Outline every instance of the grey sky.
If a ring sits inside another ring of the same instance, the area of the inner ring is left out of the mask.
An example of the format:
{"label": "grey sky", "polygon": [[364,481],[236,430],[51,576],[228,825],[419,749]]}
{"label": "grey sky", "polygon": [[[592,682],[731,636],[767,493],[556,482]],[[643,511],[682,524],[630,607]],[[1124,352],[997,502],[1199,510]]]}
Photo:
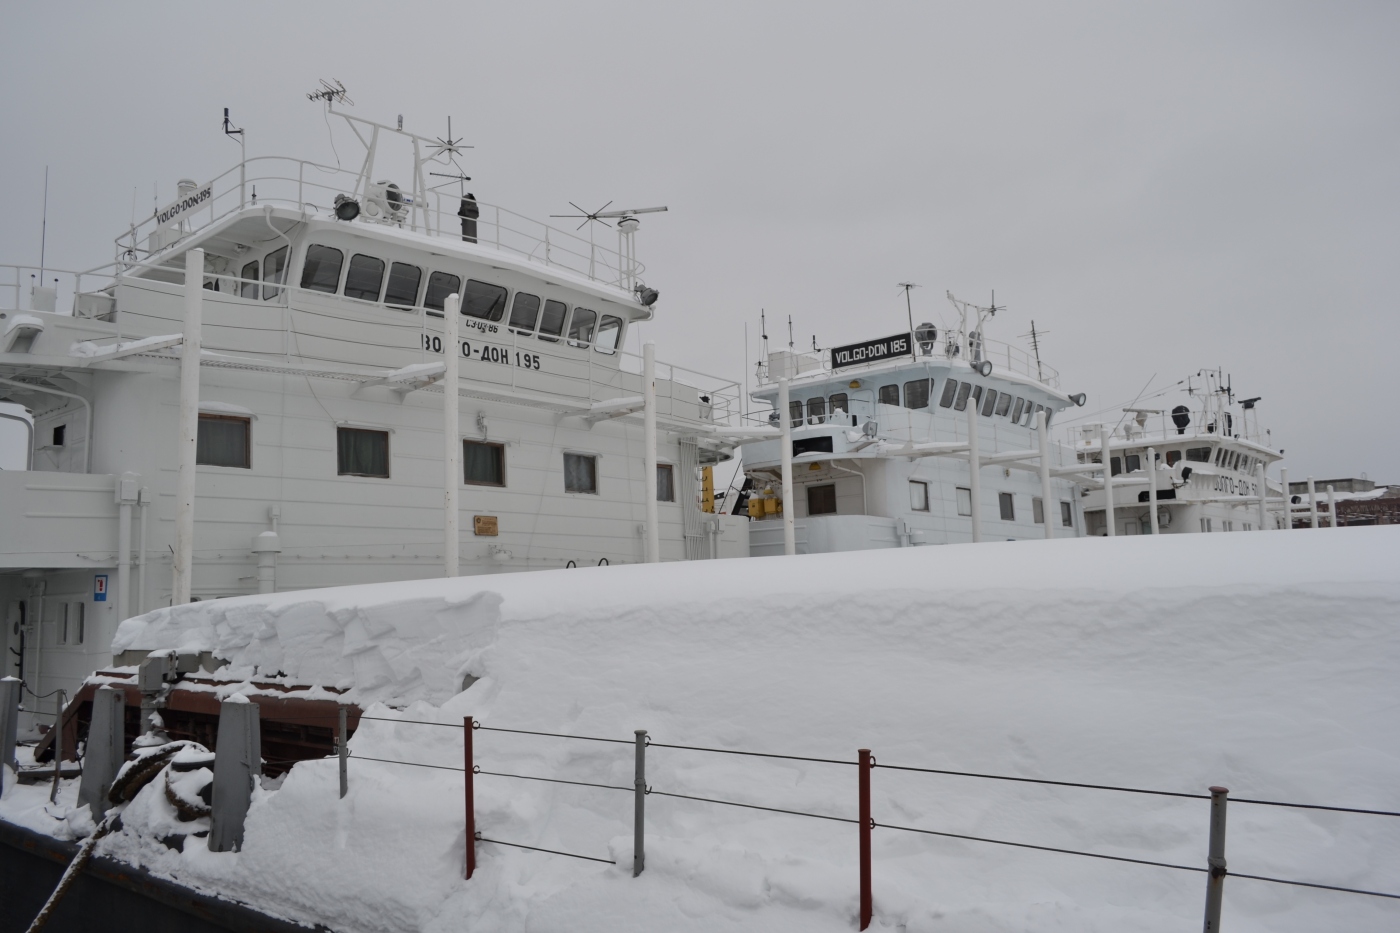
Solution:
{"label": "grey sky", "polygon": [[[1089,393],[1089,410],[1128,403],[1151,377],[1164,384],[1206,367],[1225,366],[1240,393],[1264,396],[1260,411],[1293,476],[1359,475],[1397,482],[1396,257],[1400,252],[1399,6],[1392,4],[684,4],[62,4],[10,3],[0,64],[0,171],[8,193],[0,262],[37,261],[44,164],[51,165],[48,262],[71,269],[103,264],[132,214],[150,212],[153,182],[168,200],[179,177],[210,178],[236,161],[238,146],[218,133],[224,105],[249,133],[249,152],[334,160],[320,109],[303,96],[323,77],[344,80],[362,116],[443,135],[446,116],[474,148],[465,160],[476,196],[542,219],[574,201],[586,207],[670,205],[671,213],[644,218],[637,249],[662,297],[658,322],[646,328],[661,358],[741,378],[745,320],[756,359],[758,308],[769,310],[769,334],[784,343],[788,313],[803,348],[881,336],[906,326],[897,281],[915,280],[915,319],[947,320],[945,293],[1007,305],[988,335],[1015,343],[1033,317],[1067,390]],[[353,151],[337,130],[341,157]]]}

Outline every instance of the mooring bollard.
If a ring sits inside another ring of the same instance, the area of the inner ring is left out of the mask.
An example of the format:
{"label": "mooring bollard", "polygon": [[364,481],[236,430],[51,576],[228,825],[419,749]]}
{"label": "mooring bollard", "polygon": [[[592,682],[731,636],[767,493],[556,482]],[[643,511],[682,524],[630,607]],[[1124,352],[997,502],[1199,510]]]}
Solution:
{"label": "mooring bollard", "polygon": [[115,776],[125,760],[124,741],[125,693],[110,686],[103,686],[97,689],[93,697],[91,718],[82,770],[78,801],[80,806],[87,805],[94,821],[100,821],[110,805],[108,794]]}
{"label": "mooring bollard", "polygon": [[0,792],[4,787],[4,766],[19,770],[14,750],[16,745],[18,718],[23,682],[13,676],[0,679]]}
{"label": "mooring bollard", "polygon": [[873,917],[873,904],[871,854],[871,838],[872,824],[870,798],[870,774],[875,762],[869,749],[860,749],[858,755],[859,772],[858,787],[860,902],[860,930],[868,929]]}
{"label": "mooring bollard", "polygon": [[464,717],[465,815],[465,879],[471,879],[476,866],[475,844],[476,836],[474,813],[474,784],[473,741],[474,721],[472,717]]}
{"label": "mooring bollard", "polygon": [[644,842],[644,816],[646,788],[645,777],[645,766],[646,730],[635,730],[635,768],[634,791],[634,845],[633,874],[635,878],[643,872],[645,865]]}
{"label": "mooring bollard", "polygon": [[211,827],[207,842],[211,852],[236,851],[242,847],[245,820],[255,782],[261,773],[260,707],[242,695],[236,695],[222,701],[220,709],[214,770]]}
{"label": "mooring bollard", "polygon": [[1203,933],[1219,933],[1224,881],[1227,874],[1225,852],[1226,814],[1228,788],[1213,785],[1209,789],[1211,796],[1211,805],[1208,857],[1209,868]]}
{"label": "mooring bollard", "polygon": [[347,712],[344,706],[340,706],[338,713],[338,731],[337,750],[339,762],[339,796],[343,799],[348,793],[348,748],[347,725]]}

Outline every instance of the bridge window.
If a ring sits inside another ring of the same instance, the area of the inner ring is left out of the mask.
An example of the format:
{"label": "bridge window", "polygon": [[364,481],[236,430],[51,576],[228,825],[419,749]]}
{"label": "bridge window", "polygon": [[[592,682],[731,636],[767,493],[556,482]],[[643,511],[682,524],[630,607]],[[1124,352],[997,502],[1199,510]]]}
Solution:
{"label": "bridge window", "polygon": [[384,478],[389,478],[389,433],[385,431],[338,426],[337,432],[338,475],[346,475]]}
{"label": "bridge window", "polygon": [[385,269],[385,262],[381,259],[363,254],[356,254],[351,259],[346,277],[343,293],[346,297],[367,301],[378,302]]}
{"label": "bridge window", "polygon": [[836,489],[835,484],[808,486],[808,515],[837,514]]}
{"label": "bridge window", "polygon": [[816,424],[823,424],[826,420],[826,406],[825,399],[821,397],[817,397],[808,400],[807,409],[809,423]]}
{"label": "bridge window", "polygon": [[250,465],[250,418],[220,415],[200,414],[198,418],[196,457],[196,464],[249,469]]}
{"label": "bridge window", "polygon": [[910,481],[910,491],[911,509],[915,511],[929,512],[928,483],[920,481]]}
{"label": "bridge window", "polygon": [[1192,462],[1199,462],[1206,463],[1210,461],[1211,451],[1211,447],[1186,448],[1185,455],[1185,460]]}
{"label": "bridge window", "polygon": [[955,487],[956,496],[957,510],[959,516],[971,516],[972,512],[971,499],[971,489],[962,487]]}
{"label": "bridge window", "polygon": [[1004,492],[999,494],[999,500],[1000,516],[1003,521],[1015,521],[1014,495],[1011,493]]}
{"label": "bridge window", "polygon": [[475,280],[468,280],[461,298],[461,313],[471,317],[492,321],[498,321],[502,318],[506,306],[507,288]]}
{"label": "bridge window", "polygon": [[419,267],[394,261],[391,266],[383,303],[392,307],[411,308],[416,304],[423,271]]}
{"label": "bridge window", "polygon": [[597,318],[595,311],[580,307],[576,307],[569,326],[569,345],[577,347],[587,346],[591,342]]}
{"label": "bridge window", "polygon": [[948,408],[952,406],[960,384],[955,380],[947,379],[939,403],[941,407]]}
{"label": "bridge window", "polygon": [[674,479],[674,473],[672,465],[666,464],[657,464],[657,502],[675,502]]}
{"label": "bridge window", "polygon": [[1166,451],[1166,463],[1169,468],[1181,460],[1182,455],[1180,450],[1174,450],[1176,449]]}
{"label": "bridge window", "polygon": [[899,386],[896,384],[878,387],[878,402],[885,405],[898,406],[900,402],[899,395]]}
{"label": "bridge window", "polygon": [[998,392],[994,390],[988,390],[985,395],[981,410],[981,415],[985,417],[989,417],[993,414],[998,398]]}
{"label": "bridge window", "polygon": [[973,388],[972,384],[964,382],[959,385],[956,399],[954,407],[958,411],[962,411],[966,410],[968,400]]}
{"label": "bridge window", "polygon": [[430,275],[424,299],[424,308],[442,313],[445,306],[445,300],[449,295],[456,293],[460,294],[461,278],[449,273],[434,271]]}
{"label": "bridge window", "polygon": [[995,410],[995,414],[1000,417],[1004,417],[1008,414],[1013,397],[1006,393],[1002,393],[999,398]]}
{"label": "bridge window", "polygon": [[517,333],[528,335],[533,332],[537,323],[541,305],[541,301],[539,297],[522,292],[517,292],[514,299],[508,326]]}
{"label": "bridge window", "polygon": [[1126,472],[1131,473],[1140,471],[1141,467],[1141,456],[1138,454],[1131,454],[1125,456],[1126,464]]}
{"label": "bridge window", "polygon": [[849,402],[847,393],[838,393],[830,396],[829,401],[830,412],[833,418],[839,413],[843,415],[849,414]]}
{"label": "bridge window", "polygon": [[570,493],[597,494],[597,456],[582,454],[564,453],[565,490]]}
{"label": "bridge window", "polygon": [[595,343],[595,350],[598,352],[611,354],[619,347],[623,323],[621,319],[612,315],[603,315]]}
{"label": "bridge window", "polygon": [[925,409],[929,407],[931,384],[930,378],[923,378],[910,381],[904,384],[904,406],[909,409]]}
{"label": "bridge window", "polygon": [[547,299],[544,304],[538,335],[542,339],[554,342],[562,335],[568,307],[562,302],[555,300]]}
{"label": "bridge window", "polygon": [[1060,501],[1061,515],[1061,522],[1063,527],[1073,527],[1073,509],[1071,501]]}
{"label": "bridge window", "polygon": [[270,300],[277,297],[281,294],[281,289],[276,287],[284,284],[286,280],[286,270],[290,247],[285,246],[268,254],[263,261],[263,300]]}
{"label": "bridge window", "polygon": [[244,265],[240,273],[239,297],[249,299],[256,299],[258,295],[258,287],[257,283],[260,278],[260,263],[255,260]]}
{"label": "bridge window", "polygon": [[1121,465],[1121,459],[1118,457],[1111,457],[1110,460],[1111,476],[1117,476],[1122,472]]}
{"label": "bridge window", "polygon": [[468,484],[494,486],[502,487],[506,485],[504,471],[505,449],[504,444],[463,440],[464,483]]}
{"label": "bridge window", "polygon": [[790,400],[789,405],[789,415],[791,427],[799,427],[803,425],[805,421],[803,403],[799,400]]}

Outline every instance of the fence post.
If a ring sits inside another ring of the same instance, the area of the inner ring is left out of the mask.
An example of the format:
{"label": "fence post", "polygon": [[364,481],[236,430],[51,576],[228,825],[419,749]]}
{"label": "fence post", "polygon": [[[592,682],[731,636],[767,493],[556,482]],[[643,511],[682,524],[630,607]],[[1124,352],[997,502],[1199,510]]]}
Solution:
{"label": "fence post", "polygon": [[238,851],[243,841],[245,821],[255,783],[261,772],[260,706],[241,695],[235,695],[221,701],[217,733],[211,822],[208,845],[211,852]]}
{"label": "fence post", "polygon": [[93,695],[91,718],[78,798],[79,805],[88,804],[94,822],[100,821],[109,807],[108,793],[115,776],[124,762],[124,722],[125,692],[103,685]]}
{"label": "fence post", "polygon": [[22,681],[14,677],[0,678],[0,791],[3,791],[4,767],[10,767],[17,771],[18,767],[14,751],[17,738],[18,713],[21,699]]}
{"label": "fence post", "polygon": [[635,730],[635,769],[634,792],[634,845],[633,874],[635,878],[643,872],[645,863],[644,846],[644,804],[646,792],[645,767],[646,730]]}
{"label": "fence post", "polygon": [[338,736],[337,749],[339,761],[339,795],[342,799],[348,794],[348,747],[347,724],[347,709],[342,705],[338,712]]}
{"label": "fence post", "polygon": [[472,717],[464,717],[465,815],[465,879],[471,879],[476,866],[475,844],[476,836],[474,813],[474,786],[473,741],[474,721]]}
{"label": "fence post", "polygon": [[1219,933],[1224,881],[1227,874],[1225,852],[1226,814],[1228,788],[1213,785],[1209,790],[1211,794],[1211,807],[1208,858],[1209,869],[1205,911],[1204,933]]}
{"label": "fence post", "polygon": [[871,858],[871,835],[870,772],[874,764],[870,749],[859,749],[859,766],[858,790],[860,885],[860,930],[867,929],[873,917],[873,904]]}

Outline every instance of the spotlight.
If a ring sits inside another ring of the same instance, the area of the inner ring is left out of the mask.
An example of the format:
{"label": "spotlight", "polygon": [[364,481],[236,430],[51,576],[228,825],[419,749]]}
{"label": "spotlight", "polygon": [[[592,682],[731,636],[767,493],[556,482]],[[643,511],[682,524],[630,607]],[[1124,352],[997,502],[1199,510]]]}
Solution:
{"label": "spotlight", "polygon": [[653,288],[638,284],[635,289],[638,302],[647,308],[651,306],[659,299],[659,291]]}
{"label": "spotlight", "polygon": [[1086,393],[1078,393],[1069,396],[1069,400],[1078,407],[1082,407],[1086,404],[1087,398]]}
{"label": "spotlight", "polygon": [[925,356],[931,354],[937,338],[937,329],[932,323],[924,322],[916,328],[914,336]]}
{"label": "spotlight", "polygon": [[991,374],[993,367],[990,360],[984,359],[973,364],[973,369],[984,378]]}
{"label": "spotlight", "polygon": [[345,221],[351,221],[358,217],[360,210],[359,203],[347,195],[341,194],[334,199],[334,213],[338,220]]}

